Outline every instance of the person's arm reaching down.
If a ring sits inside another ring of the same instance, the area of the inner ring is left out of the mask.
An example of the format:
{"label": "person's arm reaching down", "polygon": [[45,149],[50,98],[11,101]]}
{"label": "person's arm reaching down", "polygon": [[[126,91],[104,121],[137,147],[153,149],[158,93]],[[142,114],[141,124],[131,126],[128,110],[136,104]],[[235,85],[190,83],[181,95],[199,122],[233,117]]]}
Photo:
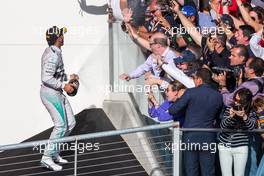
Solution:
{"label": "person's arm reaching down", "polygon": [[185,86],[188,88],[192,88],[196,86],[195,85],[193,79],[184,74],[183,71],[182,71],[179,69],[173,64],[164,64],[163,63],[162,68],[165,72],[171,76],[176,80],[180,82]]}

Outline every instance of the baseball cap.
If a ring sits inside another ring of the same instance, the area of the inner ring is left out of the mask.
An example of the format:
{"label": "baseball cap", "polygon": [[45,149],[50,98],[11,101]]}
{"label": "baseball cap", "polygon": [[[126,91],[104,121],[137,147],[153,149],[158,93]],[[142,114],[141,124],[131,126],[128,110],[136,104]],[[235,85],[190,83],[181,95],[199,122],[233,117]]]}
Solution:
{"label": "baseball cap", "polygon": [[234,28],[234,22],[231,16],[227,14],[223,14],[220,19],[221,19],[222,22],[227,25],[231,27],[232,28]]}
{"label": "baseball cap", "polygon": [[188,17],[195,16],[196,16],[197,11],[196,10],[193,6],[187,5],[185,6],[183,6],[181,10],[184,15]]}
{"label": "baseball cap", "polygon": [[180,54],[182,55],[178,57],[173,59],[175,64],[186,62],[194,62],[196,58],[194,54],[189,50],[185,50]]}

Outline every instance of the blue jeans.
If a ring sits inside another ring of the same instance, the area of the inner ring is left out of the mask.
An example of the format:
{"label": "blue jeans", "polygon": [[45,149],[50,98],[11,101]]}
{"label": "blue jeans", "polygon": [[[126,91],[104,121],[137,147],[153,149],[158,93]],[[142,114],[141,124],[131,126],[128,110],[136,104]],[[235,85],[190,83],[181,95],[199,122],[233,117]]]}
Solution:
{"label": "blue jeans", "polygon": [[259,165],[256,175],[257,176],[264,176],[264,155],[263,153],[262,158]]}
{"label": "blue jeans", "polygon": [[245,175],[248,176],[256,176],[256,175],[258,168],[257,164],[258,159],[257,159],[258,157],[261,153],[261,137],[257,134],[251,134],[253,135],[249,135],[249,149],[248,160],[246,168],[246,172]]}

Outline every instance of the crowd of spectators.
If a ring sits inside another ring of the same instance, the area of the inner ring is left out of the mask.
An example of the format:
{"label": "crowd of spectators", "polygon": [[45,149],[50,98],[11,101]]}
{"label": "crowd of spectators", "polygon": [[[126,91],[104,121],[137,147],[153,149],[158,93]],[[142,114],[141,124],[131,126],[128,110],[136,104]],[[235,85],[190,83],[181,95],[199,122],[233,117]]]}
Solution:
{"label": "crowd of spectators", "polygon": [[[184,0],[177,1],[173,0],[151,0],[146,2],[147,7],[145,12],[144,23],[139,25],[134,25],[133,12],[130,8],[122,11],[123,19],[122,28],[141,49],[147,57],[145,62],[130,72],[120,75],[120,79],[128,81],[145,75],[145,83],[150,86],[159,84],[160,90],[165,90],[166,100],[160,104],[155,98],[152,92],[148,92],[149,115],[159,121],[179,121],[182,128],[222,128],[223,132],[217,135],[209,132],[183,132],[183,141],[187,143],[212,143],[216,142],[223,145],[218,147],[221,170],[223,176],[230,176],[255,175],[259,176],[264,174],[264,158],[262,144],[264,138],[263,134],[251,134],[238,132],[242,130],[264,129],[264,46],[264,12],[263,1],[255,0],[204,0],[200,1]],[[214,152],[199,150],[184,151],[184,167],[187,175],[193,176],[201,174],[207,176],[216,175],[215,166],[216,158]],[[236,131],[224,132],[229,129]]]}

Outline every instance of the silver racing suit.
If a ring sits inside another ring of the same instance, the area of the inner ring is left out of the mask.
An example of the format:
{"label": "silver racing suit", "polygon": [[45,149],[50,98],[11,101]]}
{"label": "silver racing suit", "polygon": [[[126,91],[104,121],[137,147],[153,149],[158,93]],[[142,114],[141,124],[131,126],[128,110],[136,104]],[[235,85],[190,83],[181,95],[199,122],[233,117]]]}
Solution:
{"label": "silver racing suit", "polygon": [[[42,102],[48,111],[54,123],[54,127],[49,139],[61,138],[68,135],[74,127],[76,122],[73,113],[72,109],[69,102],[66,97],[63,93],[63,88],[65,83],[68,79],[66,74],[64,72],[64,66],[62,58],[61,50],[55,46],[51,46],[46,49],[43,54],[41,60],[41,79],[42,83],[40,91],[40,95]],[[57,157],[61,145],[50,143],[46,145],[44,155],[49,156],[54,158]]]}

